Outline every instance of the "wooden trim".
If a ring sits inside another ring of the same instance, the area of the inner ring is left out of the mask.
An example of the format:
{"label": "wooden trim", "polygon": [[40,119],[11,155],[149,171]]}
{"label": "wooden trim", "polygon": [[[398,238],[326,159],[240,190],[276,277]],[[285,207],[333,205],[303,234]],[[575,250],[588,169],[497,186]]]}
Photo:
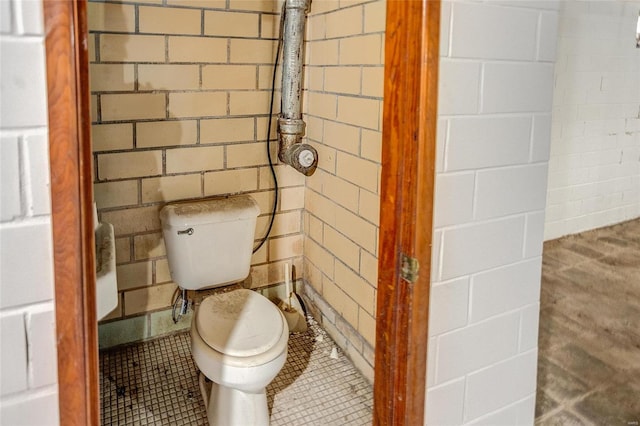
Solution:
{"label": "wooden trim", "polygon": [[[440,0],[423,0],[407,1],[389,0],[387,4],[382,169],[380,247],[376,326],[377,326],[374,388],[374,425],[423,425],[426,385],[427,332],[430,282],[430,276],[437,107]],[[412,284],[400,277],[400,257],[403,253],[418,260],[420,268],[417,280]]]}
{"label": "wooden trim", "polygon": [[86,0],[44,1],[43,2],[46,34],[46,57],[48,92],[49,134],[55,286],[60,425],[99,425],[99,412],[97,325],[95,302],[95,264],[92,207],[92,180],[88,75],[88,42],[86,20]]}

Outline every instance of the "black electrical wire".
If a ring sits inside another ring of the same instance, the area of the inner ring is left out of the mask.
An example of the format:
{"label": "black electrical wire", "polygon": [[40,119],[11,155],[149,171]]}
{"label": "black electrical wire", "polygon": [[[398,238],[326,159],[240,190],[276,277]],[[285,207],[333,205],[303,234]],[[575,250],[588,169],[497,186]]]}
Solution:
{"label": "black electrical wire", "polygon": [[285,14],[286,8],[285,9],[286,2],[284,2],[282,8],[278,40],[273,70],[269,114],[267,130],[267,136],[266,147],[270,170],[274,183],[274,200],[269,225],[265,234],[258,245],[253,249],[253,253],[256,253],[265,243],[272,229],[276,213],[278,200],[278,183],[272,159],[270,146],[271,142],[271,133],[273,110],[273,105],[275,97],[275,87],[277,70],[282,43]]}

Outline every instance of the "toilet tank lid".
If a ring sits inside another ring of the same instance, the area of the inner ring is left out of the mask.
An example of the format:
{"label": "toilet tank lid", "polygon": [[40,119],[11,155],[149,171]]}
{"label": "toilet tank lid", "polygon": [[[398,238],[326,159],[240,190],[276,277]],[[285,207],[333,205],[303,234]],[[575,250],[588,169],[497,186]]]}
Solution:
{"label": "toilet tank lid", "polygon": [[160,219],[164,225],[173,226],[188,226],[211,223],[216,223],[243,220],[257,217],[260,212],[257,204],[253,198],[247,195],[229,197],[196,201],[171,203],[164,206],[160,213]]}

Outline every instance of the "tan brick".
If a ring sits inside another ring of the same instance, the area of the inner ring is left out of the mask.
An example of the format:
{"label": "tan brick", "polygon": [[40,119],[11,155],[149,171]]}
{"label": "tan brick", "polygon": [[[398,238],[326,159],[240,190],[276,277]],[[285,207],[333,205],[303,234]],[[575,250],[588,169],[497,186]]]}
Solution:
{"label": "tan brick", "polygon": [[314,141],[322,141],[323,139],[324,124],[326,120],[321,118],[312,116],[305,117],[307,123],[306,130],[306,134],[308,139]]}
{"label": "tan brick", "polygon": [[129,208],[128,209],[105,212],[101,213],[101,220],[110,223],[114,226],[115,235],[120,236],[144,232],[159,231],[161,228],[158,214],[159,210],[159,206],[151,206],[147,207]]}
{"label": "tan brick", "polygon": [[89,34],[88,36],[89,48],[88,46],[89,58],[89,62],[95,62],[97,57],[96,56],[96,38],[94,34]]}
{"label": "tan brick", "polygon": [[115,238],[116,256],[116,264],[129,263],[131,260],[131,242],[129,237],[125,237],[121,238]]}
{"label": "tan brick", "polygon": [[344,9],[330,13],[326,15],[326,38],[335,38],[361,34],[363,29],[363,9],[360,7],[351,7],[353,8]]}
{"label": "tan brick", "polygon": [[196,117],[219,116],[226,115],[227,109],[227,97],[226,93],[220,92],[190,92],[186,93],[169,93],[169,117]]}
{"label": "tan brick", "polygon": [[227,60],[227,40],[218,38],[190,37],[179,37],[171,36],[168,40],[168,56],[169,62],[189,62],[212,63],[225,63]]}
{"label": "tan brick", "polygon": [[[276,214],[271,232],[270,237],[280,236],[297,233],[301,232],[301,219],[300,210]],[[259,216],[256,226],[256,236],[261,236],[265,234],[270,220],[270,214]],[[262,213],[266,213],[264,210]]]}
{"label": "tan brick", "polygon": [[124,181],[108,182],[94,184],[94,196],[96,204],[99,209],[119,207],[138,204],[138,185],[137,180],[128,180]]}
{"label": "tan brick", "polygon": [[[312,41],[318,40],[325,39],[326,29],[326,15],[317,15],[308,17],[307,22],[307,40]],[[312,9],[316,6],[314,5]]]}
{"label": "tan brick", "polygon": [[[269,120],[265,117],[256,117],[256,130],[257,140],[267,140],[267,129]],[[272,141],[276,139],[277,129],[277,120],[274,116],[271,122],[271,132],[270,136]]]}
{"label": "tan brick", "polygon": [[324,170],[331,173],[335,173],[336,167],[336,157],[337,155],[336,150],[328,146],[316,143],[310,144],[315,148],[318,153],[318,166]]}
{"label": "tan brick", "polygon": [[87,7],[87,20],[90,32],[91,31],[135,32],[135,7],[131,5],[108,3],[88,2]]}
{"label": "tan brick", "polygon": [[380,166],[370,161],[341,152],[337,152],[337,175],[355,184],[372,192],[377,192],[378,184],[378,170]]}
{"label": "tan brick", "polygon": [[134,35],[128,34],[124,35],[114,34],[102,34],[100,37],[100,57],[101,61],[129,62],[164,62],[165,58],[165,41],[164,36]]}
{"label": "tan brick", "polygon": [[308,65],[337,65],[339,62],[339,40],[323,40],[321,41],[311,41],[307,43],[306,50],[308,57]]}
{"label": "tan brick", "polygon": [[229,107],[231,115],[241,115],[264,114],[269,112],[270,93],[267,91],[244,91],[240,92],[231,92],[230,95]]}
{"label": "tan brick", "polygon": [[274,62],[275,52],[277,45],[275,41],[269,40],[258,40],[230,39],[230,61],[233,63],[246,63],[271,64]]}
{"label": "tan brick", "polygon": [[375,130],[377,130],[379,125],[380,101],[371,99],[343,96],[338,96],[338,120],[350,124]]}
{"label": "tan brick", "polygon": [[361,276],[373,286],[377,288],[378,266],[378,260],[375,256],[364,250],[361,250],[360,257],[360,265],[359,272]]}
{"label": "tan brick", "polygon": [[199,10],[194,10],[178,8],[158,7],[139,7],[139,32],[144,33],[173,34],[200,34],[201,30],[201,14]]}
{"label": "tan brick", "polygon": [[303,248],[303,236],[300,234],[289,236],[269,239],[269,261],[279,260],[303,255],[302,254]]}
{"label": "tan brick", "polygon": [[358,208],[358,187],[342,179],[329,174],[325,174],[322,191],[322,194],[329,198],[329,199],[354,212],[357,212]]}
{"label": "tan brick", "polygon": [[310,284],[317,292],[322,293],[322,275],[321,271],[310,262],[308,258],[304,257],[304,268],[303,272],[306,282]]}
{"label": "tan brick", "polygon": [[324,234],[324,225],[322,221],[307,212],[305,212],[308,217],[308,226],[306,229],[309,237],[310,237],[320,244],[323,244]]}
{"label": "tan brick", "polygon": [[366,219],[376,225],[380,224],[379,223],[380,207],[380,199],[378,195],[365,190],[361,188],[359,198],[359,205],[358,212],[360,216]]}
{"label": "tan brick", "polygon": [[[270,190],[268,191],[264,191],[251,193],[250,196],[255,200],[258,205],[259,209],[261,213],[259,214],[264,214],[272,212],[274,197],[274,191]],[[279,205],[282,200],[279,197]],[[280,208],[275,211],[281,210]]]}
{"label": "tan brick", "polygon": [[166,284],[156,285],[142,289],[128,291],[124,293],[125,315],[131,315],[164,308],[171,306],[173,299],[173,295],[177,286],[172,283]]}
{"label": "tan brick", "polygon": [[259,15],[251,13],[240,13],[212,11],[205,11],[204,18],[204,34],[209,35],[232,37],[249,37],[254,38],[259,36]]}
{"label": "tan brick", "polygon": [[332,278],[334,274],[334,257],[333,255],[310,238],[306,238],[304,246],[304,256],[308,259],[324,274]]}
{"label": "tan brick", "polygon": [[382,98],[384,89],[384,67],[374,67],[362,67],[362,95],[366,96],[377,97]]}
{"label": "tan brick", "polygon": [[98,102],[97,95],[91,95],[91,99],[90,103],[91,103],[90,107],[91,109],[90,113],[91,117],[93,123],[94,122],[98,121]]}
{"label": "tan brick", "polygon": [[340,7],[338,0],[321,0],[313,3],[313,5],[310,12],[312,16],[316,14],[322,13],[334,10]]}
{"label": "tan brick", "polygon": [[203,171],[221,169],[224,167],[224,163],[223,148],[218,146],[210,146],[206,147],[185,148],[169,149],[166,152],[166,173],[181,173]]}
{"label": "tan brick", "polygon": [[376,253],[377,227],[350,212],[345,209],[337,208],[335,213],[336,217],[336,221],[335,228],[343,234],[366,250],[372,253]]}
{"label": "tan brick", "polygon": [[[258,68],[258,89],[267,90],[271,90],[272,86],[273,78],[273,65],[259,65]],[[281,88],[282,75],[280,66],[276,71],[275,88],[277,90]]]}
{"label": "tan brick", "polygon": [[329,121],[325,121],[323,140],[324,144],[331,146],[340,150],[348,152],[357,155],[360,150],[360,129],[356,127],[337,122]]}
{"label": "tan brick", "polygon": [[[267,244],[264,244],[258,251],[252,254],[251,263],[252,266],[262,264],[267,262],[268,246]],[[262,236],[258,236],[256,237],[260,237]]]}
{"label": "tan brick", "polygon": [[202,67],[202,89],[256,89],[256,66],[248,65],[210,65]]}
{"label": "tan brick", "polygon": [[279,35],[279,31],[280,15],[261,14],[261,20],[260,37],[262,38],[277,39]]}
{"label": "tan brick", "polygon": [[337,205],[336,204],[312,190],[307,190],[305,193],[305,209],[315,215],[325,223],[331,226],[335,226]]}
{"label": "tan brick", "polygon": [[357,328],[358,307],[357,303],[347,295],[334,283],[327,279],[324,279],[322,284],[323,288],[323,296],[332,307],[349,323]]}
{"label": "tan brick", "polygon": [[281,0],[273,1],[275,0],[230,0],[229,8],[232,10],[246,10],[266,12],[278,12],[281,7]]}
{"label": "tan brick", "polygon": [[[351,268],[357,270],[360,262],[359,255],[360,250],[359,247],[347,238],[329,226],[324,227],[323,243],[327,250]],[[335,279],[338,280],[337,274]]]}
{"label": "tan brick", "polygon": [[141,148],[197,144],[197,122],[193,120],[181,120],[179,121],[171,121],[141,122],[136,124],[136,147]]}
{"label": "tan brick", "polygon": [[152,262],[138,262],[129,264],[117,266],[117,282],[118,290],[121,291],[151,285],[153,279],[152,266]]}
{"label": "tan brick", "polygon": [[165,257],[164,259],[157,259],[154,261],[155,265],[155,284],[171,282],[172,279],[169,266],[168,261]]}
{"label": "tan brick", "polygon": [[113,150],[121,150],[133,148],[133,125],[128,123],[122,124],[101,124],[92,126],[92,143],[94,152]]}
{"label": "tan brick", "polygon": [[325,90],[324,87],[324,83],[325,67],[306,67],[306,74],[304,79],[305,87],[308,90],[321,92]]}
{"label": "tan brick", "polygon": [[289,188],[284,188],[280,190],[281,194],[280,203],[280,210],[285,211],[287,210],[300,209],[304,208],[304,187],[291,187]]}
{"label": "tan brick", "polygon": [[337,96],[330,94],[312,92],[307,93],[307,104],[308,114],[328,119],[335,119],[337,110]]}
{"label": "tan brick", "polygon": [[102,154],[98,155],[98,175],[101,180],[123,179],[135,177],[158,175],[162,172],[162,155],[160,151],[142,151],[140,152],[130,152],[124,153]]}
{"label": "tan brick", "polygon": [[362,157],[373,161],[379,163],[381,162],[381,154],[382,136],[381,132],[377,131],[373,131],[366,129],[362,129],[361,144],[361,155]]}
{"label": "tan brick", "polygon": [[187,90],[199,88],[199,67],[196,65],[148,65],[140,64],[138,67],[138,80],[139,90]]}
{"label": "tan brick", "polygon": [[204,184],[205,196],[224,194],[230,194],[257,190],[257,173],[255,168],[249,169],[228,170],[215,172],[205,173],[204,178]]}
{"label": "tan brick", "polygon": [[[305,176],[299,173],[291,167],[283,165],[277,165],[274,167],[279,187],[283,188],[291,186],[299,186],[304,185],[305,180]],[[273,188],[273,181],[269,167],[260,167],[260,189],[269,189]]]}
{"label": "tan brick", "polygon": [[346,38],[340,40],[339,64],[343,65],[372,64],[381,65],[382,40],[382,36],[377,33],[372,35],[368,35]]}
{"label": "tan brick", "polygon": [[369,344],[374,345],[376,340],[376,322],[374,318],[368,313],[364,310],[361,309],[359,313],[358,320],[358,330],[365,339]]}
{"label": "tan brick", "polygon": [[197,198],[202,196],[201,185],[201,178],[199,173],[193,174],[173,176],[165,176],[156,178],[142,179],[142,202],[147,203],[163,201],[171,201],[184,199]]}
{"label": "tan brick", "polygon": [[363,3],[370,1],[368,0],[340,0],[340,8],[345,8],[349,7]]}
{"label": "tan brick", "polygon": [[90,79],[90,91],[95,92],[122,91],[133,91],[135,80],[134,73],[134,64],[91,64],[89,73]]}
{"label": "tan brick", "polygon": [[163,238],[161,233],[152,233],[154,234],[149,234],[134,236],[134,250],[135,260],[142,260],[164,256],[166,255],[166,251]]}
{"label": "tan brick", "polygon": [[331,92],[354,94],[360,94],[361,71],[359,67],[348,66],[350,67],[326,67],[325,72],[324,87],[326,91]]}
{"label": "tan brick", "polygon": [[380,32],[384,32],[386,25],[386,2],[381,0],[376,2],[375,2],[364,5],[364,29],[365,33]]}
{"label": "tan brick", "polygon": [[167,0],[167,5],[178,6],[189,6],[203,8],[222,9],[226,9],[226,0]]}
{"label": "tan brick", "polygon": [[370,314],[374,315],[374,297],[375,295],[374,288],[359,276],[346,266],[340,262],[336,262],[335,267],[335,274],[334,281],[340,288],[348,294],[364,309]]}
{"label": "tan brick", "polygon": [[227,158],[227,168],[233,168],[246,167],[263,165],[268,163],[266,151],[266,146],[264,142],[259,143],[241,144],[228,145],[226,148]]}
{"label": "tan brick", "polygon": [[134,93],[132,94],[113,94],[101,96],[102,116],[102,121],[121,120],[152,119],[164,118],[166,115],[165,94],[150,94]]}
{"label": "tan brick", "polygon": [[255,124],[253,118],[234,118],[230,119],[222,119],[200,120],[200,140],[201,144],[216,143],[222,143],[246,141],[250,141],[254,140],[254,132]]}
{"label": "tan brick", "polygon": [[117,296],[117,303],[116,308],[105,316],[100,320],[99,324],[103,322],[104,321],[108,321],[114,319],[118,319],[122,317],[122,299],[121,294],[123,293],[119,293]]}

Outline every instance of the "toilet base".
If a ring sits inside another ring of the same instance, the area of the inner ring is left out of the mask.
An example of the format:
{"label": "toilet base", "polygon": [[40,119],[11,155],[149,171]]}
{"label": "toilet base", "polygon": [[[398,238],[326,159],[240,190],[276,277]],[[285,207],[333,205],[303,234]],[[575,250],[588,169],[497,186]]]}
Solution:
{"label": "toilet base", "polygon": [[210,426],[245,426],[249,425],[262,426],[269,426],[269,414],[266,395],[266,388],[256,393],[250,393],[227,387],[211,382],[211,388],[207,406],[207,417]]}

